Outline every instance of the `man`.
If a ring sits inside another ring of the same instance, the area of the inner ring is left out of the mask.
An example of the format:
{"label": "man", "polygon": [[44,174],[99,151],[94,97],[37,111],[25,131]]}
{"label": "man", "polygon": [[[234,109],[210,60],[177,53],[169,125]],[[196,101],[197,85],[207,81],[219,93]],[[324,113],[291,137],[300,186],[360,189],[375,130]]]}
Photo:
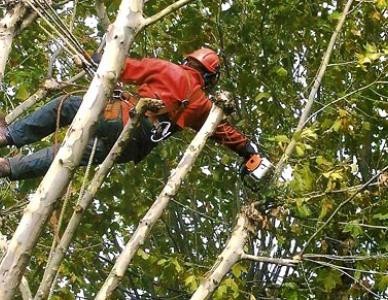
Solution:
{"label": "man", "polygon": [[[186,56],[184,63],[179,65],[160,59],[147,58],[139,60],[127,58],[121,76],[121,82],[126,83],[135,83],[138,87],[137,93],[141,97],[161,99],[165,107],[157,112],[146,112],[139,125],[134,131],[118,162],[132,161],[136,163],[140,161],[161,141],[165,139],[178,130],[188,127],[198,131],[206,120],[212,105],[211,101],[206,96],[204,91],[217,83],[220,72],[220,61],[218,55],[213,50],[206,48],[201,48]],[[59,126],[65,126],[71,123],[82,101],[80,97],[71,96],[66,99],[55,99],[25,118],[10,125],[0,124],[0,147],[8,145],[14,145],[18,147],[35,142],[52,133],[56,130],[57,114],[59,114]],[[129,117],[129,112],[133,107],[134,97],[130,97],[119,91],[115,91],[113,96],[122,100],[108,103],[107,108],[96,129],[96,135],[98,139],[94,163],[101,163],[106,156],[116,140]],[[31,178],[44,175],[48,169],[55,155],[56,145],[25,156],[19,156],[11,158],[0,158],[0,177],[8,177],[13,180]],[[248,161],[253,156],[258,157],[258,147],[224,120],[217,128],[212,138],[236,152]],[[93,137],[88,145],[81,161],[81,165],[86,165],[93,143]]]}

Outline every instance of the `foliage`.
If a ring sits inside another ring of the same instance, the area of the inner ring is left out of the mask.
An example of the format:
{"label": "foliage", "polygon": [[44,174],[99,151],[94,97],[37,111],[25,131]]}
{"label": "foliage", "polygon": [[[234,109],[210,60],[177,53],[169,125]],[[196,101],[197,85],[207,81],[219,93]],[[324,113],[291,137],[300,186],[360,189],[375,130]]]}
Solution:
{"label": "foliage", "polygon": [[[290,171],[280,189],[270,186],[255,194],[243,186],[237,174],[239,161],[234,154],[210,141],[177,195],[128,270],[115,299],[186,299],[193,292],[220,252],[233,226],[233,221],[242,203],[265,200],[283,204],[283,208],[267,210],[268,224],[247,244],[247,250],[255,254],[288,258],[298,253],[308,239],[337,206],[354,193],[353,187],[362,184],[388,164],[387,145],[387,7],[387,0],[356,2],[340,36],[314,105],[316,113],[298,139],[296,150],[287,167]],[[237,112],[230,119],[251,138],[260,142],[263,151],[275,162],[279,159],[288,143],[327,45],[345,1],[295,1],[218,0],[214,1],[196,1],[140,33],[130,54],[137,57],[155,56],[179,62],[184,54],[204,44],[220,50],[224,64],[219,88],[231,90],[238,100]],[[340,299],[374,297],[369,291],[387,298],[388,282],[386,271],[388,266],[387,217],[387,190],[374,184],[345,206],[307,248],[308,253],[367,256],[372,258],[355,261],[331,261],[316,259],[318,263],[325,261],[348,269],[339,269],[307,260],[297,269],[253,262],[242,262],[235,266],[214,295],[214,299],[259,299],[264,296],[288,299]],[[76,238],[60,270],[54,299],[90,298],[98,291],[122,247],[163,186],[194,133],[189,130],[179,133],[155,150],[140,164],[117,165],[101,188],[77,233]],[[9,111],[35,91],[46,77],[48,61],[53,52],[53,40],[44,33],[39,25],[45,26],[40,19],[18,35],[7,66],[4,91],[0,95],[2,111]],[[10,237],[16,226],[28,197],[38,185],[38,179],[10,183],[1,181],[1,232]],[[79,1],[75,23],[75,34],[86,50],[94,51],[104,31],[87,25],[95,18],[94,1]],[[33,290],[38,286],[52,241],[54,231],[48,226],[33,254],[27,277]],[[64,81],[78,70],[64,52],[60,57],[55,77]],[[145,12],[148,17],[175,1],[147,1]],[[75,204],[83,173],[82,167],[72,183],[71,206]],[[72,1],[57,10],[67,23],[72,12]],[[120,1],[105,1],[109,16],[113,19]],[[37,149],[50,143],[48,139],[22,150]],[[67,91],[87,88],[87,79]],[[64,219],[69,220],[72,211],[68,207]],[[376,274],[361,271],[381,272]]]}

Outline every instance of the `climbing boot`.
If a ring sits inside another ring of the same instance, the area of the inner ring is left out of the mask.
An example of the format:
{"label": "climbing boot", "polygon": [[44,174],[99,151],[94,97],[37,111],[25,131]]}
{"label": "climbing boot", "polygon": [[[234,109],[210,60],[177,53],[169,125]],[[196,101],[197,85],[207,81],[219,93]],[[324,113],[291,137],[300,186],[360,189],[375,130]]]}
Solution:
{"label": "climbing boot", "polygon": [[8,177],[10,174],[10,164],[8,159],[4,158],[0,158],[0,177]]}

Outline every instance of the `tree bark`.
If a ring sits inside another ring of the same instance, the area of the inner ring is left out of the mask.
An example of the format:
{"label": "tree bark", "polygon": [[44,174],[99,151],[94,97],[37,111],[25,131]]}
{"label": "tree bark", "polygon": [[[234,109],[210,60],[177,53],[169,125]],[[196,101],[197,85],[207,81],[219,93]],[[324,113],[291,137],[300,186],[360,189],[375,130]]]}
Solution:
{"label": "tree bark", "polygon": [[171,198],[175,196],[184,178],[190,170],[199,154],[202,150],[208,137],[213,133],[223,116],[222,110],[213,104],[213,106],[206,122],[190,144],[187,149],[175,170],[172,171],[168,181],[154,203],[140,222],[135,232],[118,258],[108,277],[96,297],[97,300],[108,299],[119,284],[128,266],[136,252],[143,243],[149,232],[160,217],[167,206]]}
{"label": "tree bark", "polygon": [[243,248],[249,236],[249,228],[252,226],[246,212],[247,210],[254,209],[249,206],[244,206],[241,213],[240,212],[237,218],[237,223],[232,232],[231,236],[222,252],[218,257],[214,265],[191,298],[191,300],[198,300],[209,299],[220,283],[223,277],[229,272],[233,265],[241,259],[244,252]]}
{"label": "tree bark", "polygon": [[16,120],[21,115],[37,103],[47,96],[48,92],[61,89],[72,84],[72,83],[85,75],[84,70],[67,81],[63,82],[58,82],[53,79],[48,79],[44,82],[43,87],[39,88],[36,92],[27,99],[21,103],[10,112],[5,118],[6,124],[10,124]]}
{"label": "tree bark", "polygon": [[[21,282],[19,286],[20,293],[23,300],[31,300],[32,298],[32,294],[27,280],[23,275]],[[4,252],[6,252],[8,246],[7,244],[7,240],[6,236],[2,235],[1,231],[0,234],[0,258]]]}
{"label": "tree bark", "polygon": [[105,104],[105,100],[109,94],[118,78],[125,55],[138,32],[143,19],[142,14],[143,2],[139,0],[123,0],[120,6],[117,18],[115,22],[108,32],[106,49],[98,69],[86,94],[75,118],[69,129],[64,142],[46,175],[37,190],[32,196],[30,201],[11,241],[7,252],[0,265],[0,299],[4,300],[11,299],[20,281],[33,249],[44,225],[53,208],[55,201],[60,198],[81,158],[83,150],[89,140],[91,129],[96,122]]}
{"label": "tree bark", "polygon": [[12,42],[14,37],[15,36],[19,26],[21,25],[27,9],[23,3],[19,3],[9,9],[4,16],[0,21],[0,54],[1,52],[0,59],[0,85],[2,85],[6,63],[8,59],[12,46]]}

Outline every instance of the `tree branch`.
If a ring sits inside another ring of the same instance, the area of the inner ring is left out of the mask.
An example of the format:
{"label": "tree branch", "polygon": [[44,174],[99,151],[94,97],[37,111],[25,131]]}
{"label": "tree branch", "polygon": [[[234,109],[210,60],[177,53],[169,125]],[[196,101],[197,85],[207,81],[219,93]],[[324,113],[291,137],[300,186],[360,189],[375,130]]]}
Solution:
{"label": "tree branch", "polygon": [[132,130],[138,123],[144,107],[148,107],[143,102],[147,100],[140,100],[136,110],[138,113],[132,117],[123,129],[120,135],[114,145],[94,176],[85,192],[79,200],[69,221],[60,241],[53,254],[48,261],[45,270],[43,278],[34,299],[46,299],[58,269],[68,249],[82,218],[85,211],[93,199],[117,158],[122,152],[124,146],[129,139]]}
{"label": "tree branch", "polygon": [[[31,290],[29,286],[29,284],[26,278],[23,276],[21,280],[21,282],[19,286],[19,289],[23,300],[32,300],[32,295]],[[7,239],[0,231],[0,258],[7,250]]]}
{"label": "tree branch", "polygon": [[86,75],[85,71],[82,71],[67,81],[63,82],[58,82],[53,79],[48,79],[43,83],[43,87],[39,89],[31,96],[21,103],[9,113],[7,115],[5,118],[7,124],[11,124],[13,122],[21,115],[37,103],[47,96],[48,92],[51,91],[59,90],[66,87],[71,85],[77,80]]}
{"label": "tree branch", "polygon": [[274,177],[277,178],[281,172],[284,164],[288,159],[291,155],[296,145],[296,138],[304,127],[304,124],[310,113],[315,98],[326,70],[328,64],[338,35],[341,30],[346,18],[352,4],[353,0],[348,0],[346,4],[341,17],[339,20],[335,30],[332,35],[328,46],[326,51],[324,55],[319,69],[314,81],[314,83],[309,95],[308,99],[298,123],[296,130],[292,138],[283,155],[280,160],[276,166],[274,173]]}
{"label": "tree branch", "polygon": [[19,284],[33,249],[36,244],[45,223],[53,208],[56,201],[61,197],[82,157],[82,153],[90,138],[91,130],[98,120],[99,116],[105,105],[106,97],[111,91],[119,76],[123,61],[130,46],[133,42],[137,33],[141,29],[143,2],[139,0],[122,0],[116,20],[109,33],[105,52],[102,57],[101,62],[70,128],[61,147],[36,192],[30,197],[30,201],[10,243],[7,253],[3,258],[0,265],[0,299],[5,300],[10,300]]}
{"label": "tree branch", "polygon": [[127,244],[122,252],[117,259],[115,264],[104,284],[96,296],[96,300],[103,300],[110,296],[123,277],[128,266],[132,259],[154,225],[160,217],[167,206],[171,198],[175,196],[184,178],[191,169],[196,159],[202,150],[208,137],[212,134],[219,123],[222,119],[223,115],[222,110],[213,104],[213,106],[205,123],[187,148],[176,169],[172,171],[168,181],[154,203],[139,223],[138,227]]}
{"label": "tree branch", "polygon": [[144,22],[144,26],[148,26],[156,22],[167,15],[177,10],[182,7],[188,3],[192,2],[194,0],[180,0],[170,5],[159,12],[150,17],[146,18]]}
{"label": "tree branch", "polygon": [[361,192],[367,188],[370,184],[371,183],[383,173],[387,170],[388,170],[388,166],[386,166],[380,171],[375,175],[372,177],[364,184],[350,197],[341,203],[335,210],[328,218],[324,223],[324,224],[319,227],[316,231],[308,240],[304,246],[300,254],[302,256],[306,249],[315,237],[327,226],[342,207],[351,201]]}
{"label": "tree branch", "polygon": [[281,265],[290,266],[294,266],[302,261],[299,259],[289,259],[273,258],[260,256],[245,254],[247,253],[243,253],[241,256],[241,259],[251,260],[254,261],[259,262],[276,264]]}
{"label": "tree branch", "polygon": [[107,30],[111,22],[110,21],[108,14],[107,15],[106,7],[103,0],[96,0],[95,7],[98,19],[99,19],[101,25],[104,30]]}

